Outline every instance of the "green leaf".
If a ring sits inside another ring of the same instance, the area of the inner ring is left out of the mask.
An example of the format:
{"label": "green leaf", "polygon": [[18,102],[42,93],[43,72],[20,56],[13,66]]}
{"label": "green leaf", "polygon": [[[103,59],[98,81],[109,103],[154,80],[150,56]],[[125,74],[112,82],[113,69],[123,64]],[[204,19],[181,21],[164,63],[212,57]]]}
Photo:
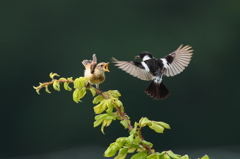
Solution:
{"label": "green leaf", "polygon": [[96,94],[96,89],[94,87],[90,87],[89,89],[93,96],[97,95]]}
{"label": "green leaf", "polygon": [[139,122],[141,128],[142,127],[143,127],[152,122],[146,117],[142,117]]}
{"label": "green leaf", "polygon": [[98,96],[94,98],[93,103],[93,104],[97,104],[103,100],[105,98],[101,95],[98,95]]}
{"label": "green leaf", "polygon": [[61,76],[56,73],[51,72],[49,76],[50,76],[51,79],[55,78],[53,77],[56,76]]}
{"label": "green leaf", "polygon": [[125,157],[126,157],[128,152],[128,148],[121,148],[118,153],[118,157],[117,155],[114,159],[125,159]]}
{"label": "green leaf", "polygon": [[53,88],[58,91],[60,91],[60,86],[59,81],[55,80],[53,83]]}
{"label": "green leaf", "polygon": [[73,99],[76,103],[81,102],[80,97],[80,92],[79,94],[80,90],[79,89],[75,89],[73,93]]}
{"label": "green leaf", "polygon": [[168,153],[167,154],[173,159],[181,159],[179,157],[170,150],[166,152]]}
{"label": "green leaf", "polygon": [[45,88],[45,90],[47,93],[51,93],[48,88],[48,85],[46,85]]}
{"label": "green leaf", "polygon": [[80,99],[84,97],[86,93],[86,87],[82,87],[79,92],[79,97]]}
{"label": "green leaf", "polygon": [[155,132],[159,133],[163,133],[164,129],[162,126],[157,124],[156,122],[152,121],[151,126],[149,123],[149,127],[155,131]]}
{"label": "green leaf", "polygon": [[120,122],[124,127],[126,130],[128,127],[128,122],[125,120],[121,120]]}
{"label": "green leaf", "polygon": [[146,151],[142,151],[142,152],[137,153],[133,155],[130,159],[146,159],[148,155]]}
{"label": "green leaf", "polygon": [[74,86],[75,90],[76,88],[80,88],[84,87],[84,83],[80,78],[76,78],[74,82]]}
{"label": "green leaf", "polygon": [[151,149],[153,146],[153,144],[152,143],[145,140],[142,140],[141,142],[146,145],[150,147]]}
{"label": "green leaf", "polygon": [[164,154],[163,157],[163,159],[171,159],[169,155],[168,154]]}
{"label": "green leaf", "polygon": [[188,155],[185,155],[180,158],[182,159],[190,159]]}
{"label": "green leaf", "polygon": [[159,153],[156,153],[152,154],[148,156],[147,155],[147,159],[160,159],[160,154]]}
{"label": "green leaf", "polygon": [[170,125],[166,123],[162,122],[155,122],[160,125],[166,129],[170,129]]}
{"label": "green leaf", "polygon": [[104,156],[107,157],[111,157],[115,155],[116,153],[122,146],[121,144],[117,143],[113,142],[115,143],[111,143],[110,145],[104,153]]}
{"label": "green leaf", "polygon": [[211,159],[207,156],[209,155],[206,155],[201,158],[202,159]]}
{"label": "green leaf", "polygon": [[68,91],[71,91],[72,89],[73,88],[69,87],[69,82],[64,82],[64,89]]}
{"label": "green leaf", "polygon": [[126,141],[129,145],[133,145],[132,144],[134,140],[134,135],[133,134],[131,135],[128,137],[127,137]]}
{"label": "green leaf", "polygon": [[99,114],[103,112],[103,111],[107,109],[107,106],[105,102],[101,102],[101,103],[94,107],[93,106],[95,114]]}
{"label": "green leaf", "polygon": [[110,94],[110,98],[118,98],[120,95],[121,97],[121,95],[118,90],[109,90],[108,93]]}
{"label": "green leaf", "polygon": [[115,103],[118,107],[122,107],[123,105],[121,101],[117,99],[116,101],[115,99]]}

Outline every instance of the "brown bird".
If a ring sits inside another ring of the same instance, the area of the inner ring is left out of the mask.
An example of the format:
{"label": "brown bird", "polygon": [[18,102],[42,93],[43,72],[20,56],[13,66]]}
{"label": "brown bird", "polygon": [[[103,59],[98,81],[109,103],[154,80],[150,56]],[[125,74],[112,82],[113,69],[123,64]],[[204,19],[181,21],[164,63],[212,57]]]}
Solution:
{"label": "brown bird", "polygon": [[162,80],[163,75],[168,76],[166,77],[173,76],[174,76],[180,73],[187,67],[190,62],[192,55],[192,53],[191,46],[184,46],[184,48],[181,44],[178,48],[178,49],[162,58],[154,58],[151,53],[146,51],[142,52],[138,55],[139,56],[134,57],[142,60],[141,62],[137,61],[118,61],[117,59],[113,58],[113,63],[121,69],[125,71],[133,76],[138,78],[142,80],[151,81],[151,82],[145,91],[146,93],[155,99],[162,99],[166,98],[169,94],[168,90],[163,83]]}
{"label": "brown bird", "polygon": [[84,76],[85,77],[89,78],[89,83],[91,84],[95,84],[97,89],[99,89],[99,84],[105,81],[106,77],[105,75],[105,71],[110,72],[108,68],[109,63],[101,62],[102,63],[97,63],[97,58],[95,54],[93,54],[92,60],[83,60],[82,63],[85,67]]}

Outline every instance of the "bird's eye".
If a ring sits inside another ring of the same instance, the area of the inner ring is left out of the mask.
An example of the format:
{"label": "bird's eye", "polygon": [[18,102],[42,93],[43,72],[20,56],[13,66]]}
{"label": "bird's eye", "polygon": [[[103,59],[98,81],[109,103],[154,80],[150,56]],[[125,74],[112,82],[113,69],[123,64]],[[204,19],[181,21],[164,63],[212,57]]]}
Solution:
{"label": "bird's eye", "polygon": [[102,67],[103,67],[103,65],[99,65]]}

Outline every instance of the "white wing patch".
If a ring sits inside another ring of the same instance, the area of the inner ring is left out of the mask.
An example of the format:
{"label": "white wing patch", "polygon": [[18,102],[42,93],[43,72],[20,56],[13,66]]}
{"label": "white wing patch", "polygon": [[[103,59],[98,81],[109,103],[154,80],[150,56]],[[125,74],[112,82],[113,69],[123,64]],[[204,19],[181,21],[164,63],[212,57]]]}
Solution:
{"label": "white wing patch", "polygon": [[145,69],[146,72],[149,72],[150,70],[146,63],[143,61],[141,63]]}
{"label": "white wing patch", "polygon": [[[173,58],[173,59],[172,63],[167,66],[169,67],[165,67],[165,62],[167,62],[168,61],[164,58],[161,59],[163,62],[165,68],[163,73],[164,75],[170,77],[168,76],[173,76],[178,74],[182,72],[185,68],[186,67],[187,67],[190,62],[192,55],[192,51],[194,50],[190,50],[191,48],[192,47],[187,45],[183,47],[182,46],[181,44],[178,49],[172,53],[166,56],[172,56]],[[163,60],[164,59],[166,60]]]}

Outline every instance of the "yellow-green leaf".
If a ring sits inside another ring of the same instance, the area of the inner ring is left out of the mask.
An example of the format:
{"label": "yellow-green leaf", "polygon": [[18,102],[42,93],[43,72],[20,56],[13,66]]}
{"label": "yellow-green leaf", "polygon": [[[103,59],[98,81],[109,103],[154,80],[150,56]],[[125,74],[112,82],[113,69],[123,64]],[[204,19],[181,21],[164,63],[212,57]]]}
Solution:
{"label": "yellow-green leaf", "polygon": [[80,97],[80,92],[79,94],[80,90],[79,89],[75,89],[73,93],[73,99],[76,103],[81,102]]}
{"label": "yellow-green leaf", "polygon": [[128,148],[121,148],[118,153],[118,157],[117,155],[114,159],[125,159],[125,157],[126,157],[128,152]]}
{"label": "yellow-green leaf", "polygon": [[96,94],[96,91],[94,87],[90,87],[89,89],[93,96],[97,95]]}
{"label": "yellow-green leaf", "polygon": [[60,86],[59,81],[55,80],[53,83],[53,88],[58,91],[60,91]]}
{"label": "yellow-green leaf", "polygon": [[159,133],[163,133],[164,129],[160,124],[159,126],[156,122],[152,122],[151,125],[148,126],[156,132]]}
{"label": "yellow-green leaf", "polygon": [[162,122],[155,122],[160,125],[166,129],[170,129],[170,125],[166,123]]}
{"label": "yellow-green leaf", "polygon": [[114,156],[119,149],[119,147],[114,143],[110,144],[110,145],[104,153],[105,158],[106,157],[110,157]]}
{"label": "yellow-green leaf", "polygon": [[46,85],[45,88],[45,90],[47,93],[51,93],[48,88],[48,85]]}
{"label": "yellow-green leaf", "polygon": [[51,72],[49,76],[50,76],[51,79],[55,78],[53,77],[56,76],[61,76],[56,73]]}
{"label": "yellow-green leaf", "polygon": [[135,154],[129,159],[146,159],[146,158],[148,155],[146,151],[142,151],[140,152]]}
{"label": "yellow-green leaf", "polygon": [[64,82],[64,89],[68,91],[71,91],[72,89],[73,88],[69,87],[69,82]]}
{"label": "yellow-green leaf", "polygon": [[146,117],[142,117],[139,122],[140,126],[142,127],[147,126],[145,125],[151,123],[151,121]]}
{"label": "yellow-green leaf", "polygon": [[182,159],[189,159],[189,156],[187,155],[185,155],[180,158]]}
{"label": "yellow-green leaf", "polygon": [[107,109],[107,105],[103,102],[101,102],[101,103],[94,107],[93,106],[95,114],[99,114],[103,112],[103,111]]}
{"label": "yellow-green leaf", "polygon": [[168,151],[167,152],[168,156],[172,157],[170,158],[173,159],[180,159],[180,157],[179,157],[170,150]]}
{"label": "yellow-green leaf", "polygon": [[101,95],[98,95],[98,96],[94,98],[93,103],[93,104],[97,104],[103,100],[105,98]]}
{"label": "yellow-green leaf", "polygon": [[207,156],[209,155],[206,155],[201,158],[202,159],[211,159]]}
{"label": "yellow-green leaf", "polygon": [[160,154],[159,153],[156,153],[152,154],[148,156],[147,155],[147,159],[160,159]]}
{"label": "yellow-green leaf", "polygon": [[126,130],[128,128],[128,124],[126,120],[121,120],[120,122],[124,127]]}

